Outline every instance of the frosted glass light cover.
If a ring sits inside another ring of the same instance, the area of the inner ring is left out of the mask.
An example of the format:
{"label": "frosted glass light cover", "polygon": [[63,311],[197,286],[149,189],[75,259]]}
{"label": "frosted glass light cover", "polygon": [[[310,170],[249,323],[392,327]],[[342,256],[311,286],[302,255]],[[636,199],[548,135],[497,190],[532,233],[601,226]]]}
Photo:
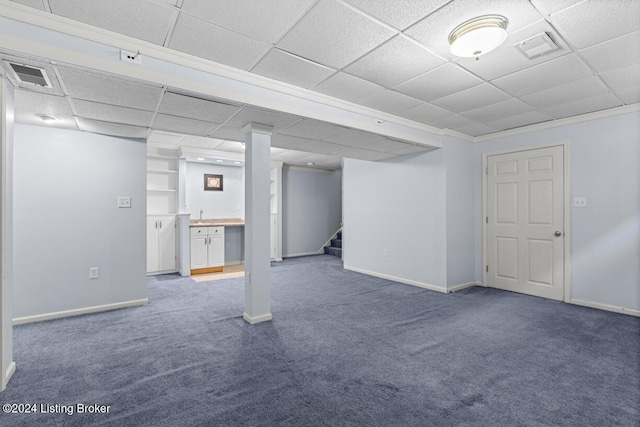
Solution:
{"label": "frosted glass light cover", "polygon": [[454,55],[462,57],[477,57],[487,53],[496,48],[506,40],[507,34],[506,29],[509,21],[504,17],[499,15],[485,15],[465,22],[454,29],[449,36],[450,48],[450,52]]}

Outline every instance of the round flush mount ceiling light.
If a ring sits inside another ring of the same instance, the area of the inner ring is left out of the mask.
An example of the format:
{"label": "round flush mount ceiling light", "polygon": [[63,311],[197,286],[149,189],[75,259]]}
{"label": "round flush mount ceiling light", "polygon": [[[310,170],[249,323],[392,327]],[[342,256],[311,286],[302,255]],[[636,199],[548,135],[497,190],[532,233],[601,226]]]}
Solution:
{"label": "round flush mount ceiling light", "polygon": [[53,122],[57,120],[57,118],[53,116],[42,114],[36,114],[37,117],[44,121],[48,123]]}
{"label": "round flush mount ceiling light", "polygon": [[507,36],[506,29],[508,25],[508,20],[504,16],[498,15],[483,15],[467,21],[459,25],[449,34],[450,52],[454,55],[461,57],[478,57],[489,52],[497,47],[504,42]]}

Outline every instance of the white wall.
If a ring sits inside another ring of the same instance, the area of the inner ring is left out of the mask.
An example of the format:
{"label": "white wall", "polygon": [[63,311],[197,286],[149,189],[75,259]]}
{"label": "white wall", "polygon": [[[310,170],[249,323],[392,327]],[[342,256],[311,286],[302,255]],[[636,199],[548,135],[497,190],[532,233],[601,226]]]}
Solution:
{"label": "white wall", "polygon": [[564,140],[569,141],[571,197],[587,196],[587,208],[571,208],[571,299],[640,311],[640,112],[621,115],[518,135],[476,144],[474,164],[475,191],[476,279],[482,280],[482,180],[481,157],[483,153],[513,148],[546,144]]}
{"label": "white wall", "polygon": [[[447,247],[445,151],[441,149],[430,152],[379,162],[345,159],[343,168],[344,180],[344,264],[347,268],[422,286],[444,290],[447,286]],[[384,256],[384,249],[388,250],[388,256]]]}
{"label": "white wall", "polygon": [[325,243],[338,229],[342,220],[342,174],[340,170],[332,172],[319,170],[284,167],[283,172],[282,194],[283,226],[283,256],[287,257],[315,253],[322,248]]}
{"label": "white wall", "polygon": [[[200,210],[203,209],[203,219],[236,218],[244,218],[244,167],[227,166],[205,163],[187,162],[186,198],[187,206],[187,212],[191,212],[191,219],[198,219]],[[204,191],[204,174],[223,174],[223,191]]]}
{"label": "white wall", "polygon": [[449,287],[475,282],[475,252],[474,241],[475,237],[474,220],[474,178],[473,157],[474,144],[448,137],[443,144],[446,164],[446,213],[447,235],[447,283]]}
{"label": "white wall", "polygon": [[[136,301],[147,299],[146,280],[146,145],[143,140],[133,140],[66,130],[17,124],[15,128],[14,149],[14,319],[70,310]],[[128,209],[117,209],[117,196],[130,196],[132,207]],[[99,267],[99,279],[89,279],[89,267]]]}

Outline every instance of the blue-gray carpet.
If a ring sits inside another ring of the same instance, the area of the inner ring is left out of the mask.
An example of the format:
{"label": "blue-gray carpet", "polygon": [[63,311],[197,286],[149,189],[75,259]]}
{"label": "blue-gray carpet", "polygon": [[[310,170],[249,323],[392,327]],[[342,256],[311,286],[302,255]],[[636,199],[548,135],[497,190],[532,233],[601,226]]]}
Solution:
{"label": "blue-gray carpet", "polygon": [[244,279],[232,279],[198,284],[188,278],[161,276],[149,279],[149,302],[147,306],[15,327],[15,358],[19,367],[7,390],[0,394],[0,402],[72,405],[76,403],[110,405],[109,414],[0,414],[0,426],[96,425],[137,426],[640,426],[640,319],[492,289],[474,288],[447,295],[345,271],[339,258],[325,255],[287,260],[272,267],[273,322],[251,326],[242,321]]}

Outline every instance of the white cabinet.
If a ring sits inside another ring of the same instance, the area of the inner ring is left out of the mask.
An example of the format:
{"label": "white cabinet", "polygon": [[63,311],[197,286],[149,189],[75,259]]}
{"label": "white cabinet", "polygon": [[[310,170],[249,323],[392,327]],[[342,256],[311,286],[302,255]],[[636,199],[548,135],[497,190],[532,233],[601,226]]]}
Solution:
{"label": "white cabinet", "polygon": [[176,221],[175,216],[149,216],[147,219],[147,273],[170,272],[176,270]]}
{"label": "white cabinet", "polygon": [[191,273],[193,274],[222,271],[224,264],[224,227],[219,226],[217,227],[191,227]]}
{"label": "white cabinet", "polygon": [[158,156],[148,156],[147,161],[147,211],[149,215],[172,215],[177,213],[177,182],[178,178],[177,163],[178,159]]}

